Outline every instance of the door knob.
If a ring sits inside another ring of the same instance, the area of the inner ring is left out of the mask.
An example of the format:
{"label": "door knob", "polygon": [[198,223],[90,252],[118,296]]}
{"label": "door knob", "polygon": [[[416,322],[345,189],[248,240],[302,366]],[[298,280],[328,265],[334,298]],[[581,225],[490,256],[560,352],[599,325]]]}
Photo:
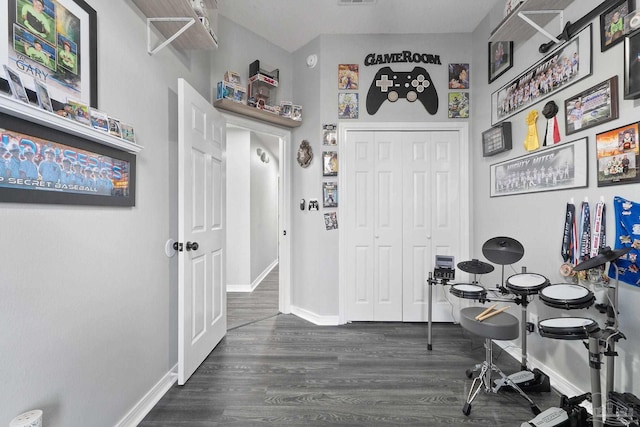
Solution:
{"label": "door knob", "polygon": [[194,250],[194,251],[198,250],[199,246],[197,242],[187,242],[185,246],[187,251]]}

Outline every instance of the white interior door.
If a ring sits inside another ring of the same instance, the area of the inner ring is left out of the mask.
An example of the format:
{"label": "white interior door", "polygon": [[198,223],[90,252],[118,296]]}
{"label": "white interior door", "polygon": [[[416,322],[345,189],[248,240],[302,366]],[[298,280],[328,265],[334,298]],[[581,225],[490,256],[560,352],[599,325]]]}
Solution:
{"label": "white interior door", "polygon": [[[460,131],[383,131],[354,130],[348,132],[345,145],[347,164],[344,183],[350,203],[340,209],[344,212],[345,254],[345,321],[428,321],[428,304],[426,279],[433,268],[435,254],[460,256],[464,252],[460,229],[465,226],[459,222],[462,206],[460,190],[461,156],[461,140]],[[459,300],[450,297],[441,286],[435,286],[431,317],[436,321],[453,321],[452,313],[459,311]]]}
{"label": "white interior door", "polygon": [[[403,168],[404,172],[403,191],[403,321],[412,322],[428,321],[428,291],[425,285],[429,272],[433,271],[436,255],[457,255],[460,250],[460,224],[457,220],[458,216],[460,195],[459,187],[460,173],[459,169],[460,149],[459,131],[431,131],[429,132],[404,132],[403,137]],[[433,286],[432,321],[453,322],[451,301],[458,311],[458,299],[450,297],[442,286]]]}
{"label": "white interior door", "polygon": [[223,158],[225,147],[225,123],[221,114],[183,79],[178,79],[179,117],[179,241],[184,247],[179,251],[178,352],[178,384],[183,385],[202,362],[226,334],[226,322],[225,225],[226,197],[225,193],[225,164]]}

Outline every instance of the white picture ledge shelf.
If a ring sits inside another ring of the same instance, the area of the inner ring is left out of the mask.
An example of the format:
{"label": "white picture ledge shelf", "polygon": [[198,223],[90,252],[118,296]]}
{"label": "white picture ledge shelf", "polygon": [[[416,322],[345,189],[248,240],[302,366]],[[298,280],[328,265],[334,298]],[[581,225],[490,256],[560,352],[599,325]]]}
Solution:
{"label": "white picture ledge shelf", "polygon": [[81,138],[131,153],[138,153],[144,148],[139,145],[98,130],[42,109],[36,106],[31,105],[0,93],[0,112],[34,123],[80,137]]}
{"label": "white picture ledge shelf", "polygon": [[226,99],[219,99],[214,102],[214,107],[246,117],[257,119],[272,124],[288,128],[294,128],[302,125],[302,121],[290,119],[290,118],[280,116],[276,114],[230,100]]}

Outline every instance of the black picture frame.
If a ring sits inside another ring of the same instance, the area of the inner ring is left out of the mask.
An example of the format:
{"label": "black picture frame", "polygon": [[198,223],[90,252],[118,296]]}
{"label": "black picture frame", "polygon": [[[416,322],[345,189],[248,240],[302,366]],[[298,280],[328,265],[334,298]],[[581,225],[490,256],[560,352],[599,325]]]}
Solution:
{"label": "black picture frame", "polygon": [[505,121],[483,132],[482,133],[482,139],[483,157],[488,157],[512,149],[512,143],[511,122]]}
{"label": "black picture frame", "polygon": [[491,83],[503,74],[513,66],[513,55],[514,43],[511,41],[497,41],[488,43],[488,83]]}
{"label": "black picture frame", "polygon": [[[0,45],[0,63],[24,74],[23,79],[26,84],[26,89],[35,91],[31,78],[46,75],[46,83],[52,99],[63,104],[67,97],[81,100],[94,108],[98,108],[98,70],[97,13],[85,0],[48,0],[49,8],[44,10],[54,28],[70,28],[66,33],[60,30],[39,34],[17,18],[17,9],[23,5],[26,0],[0,0],[0,7],[4,7],[7,15],[0,20],[0,31],[5,37],[6,45]],[[51,62],[45,65],[26,56],[26,47],[38,39],[45,45]],[[64,47],[70,46],[71,57],[75,56],[73,67],[64,66],[62,62]],[[65,25],[57,25],[57,19],[64,19]]]}
{"label": "black picture frame", "polygon": [[19,147],[21,156],[25,158],[30,146],[37,156],[45,157],[46,151],[50,148],[54,153],[58,163],[63,164],[65,159],[70,159],[84,168],[107,172],[113,185],[112,189],[102,192],[95,187],[63,184],[61,179],[58,183],[47,183],[40,172],[38,178],[19,178],[11,177],[10,172],[6,171],[4,176],[0,176],[0,202],[55,204],[131,207],[135,205],[136,169],[136,156],[131,153],[93,142],[72,134],[21,119],[17,117],[0,113],[0,137],[7,148],[15,144]]}
{"label": "black picture frame", "polygon": [[597,183],[598,187],[603,187],[622,184],[636,183],[640,182],[640,123],[637,122],[612,129],[596,134]]}
{"label": "black picture frame", "polygon": [[565,100],[564,104],[565,118],[565,134],[568,135],[617,119],[619,114],[618,85],[618,76],[616,75],[580,93]]}
{"label": "black picture frame", "polygon": [[[600,30],[601,52],[605,51],[624,40],[625,31],[624,18],[633,11],[633,0],[617,0],[609,9],[600,15]],[[612,32],[611,29],[612,25],[616,27]]]}
{"label": "black picture frame", "polygon": [[624,37],[624,99],[634,99],[640,97],[640,29]]}
{"label": "black picture frame", "polygon": [[[591,75],[593,66],[592,61],[592,23],[585,27],[570,40],[560,46],[496,91],[491,94],[491,124],[494,125],[533,106],[544,99],[561,91]],[[526,96],[527,91],[530,91],[531,83],[535,81],[538,89],[533,96]],[[571,68],[560,73],[553,73],[553,69],[557,66]]]}

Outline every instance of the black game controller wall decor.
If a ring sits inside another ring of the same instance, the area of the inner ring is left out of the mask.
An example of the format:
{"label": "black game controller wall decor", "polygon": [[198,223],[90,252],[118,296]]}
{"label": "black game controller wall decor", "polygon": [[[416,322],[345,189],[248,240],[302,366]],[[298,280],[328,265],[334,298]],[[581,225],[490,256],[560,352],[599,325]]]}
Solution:
{"label": "black game controller wall decor", "polygon": [[418,100],[431,115],[437,114],[438,108],[438,95],[428,72],[423,67],[415,67],[411,72],[405,72],[395,71],[388,67],[383,67],[377,72],[375,77],[371,84],[367,95],[366,106],[368,114],[374,115],[385,101],[395,102],[402,97],[411,102]]}

